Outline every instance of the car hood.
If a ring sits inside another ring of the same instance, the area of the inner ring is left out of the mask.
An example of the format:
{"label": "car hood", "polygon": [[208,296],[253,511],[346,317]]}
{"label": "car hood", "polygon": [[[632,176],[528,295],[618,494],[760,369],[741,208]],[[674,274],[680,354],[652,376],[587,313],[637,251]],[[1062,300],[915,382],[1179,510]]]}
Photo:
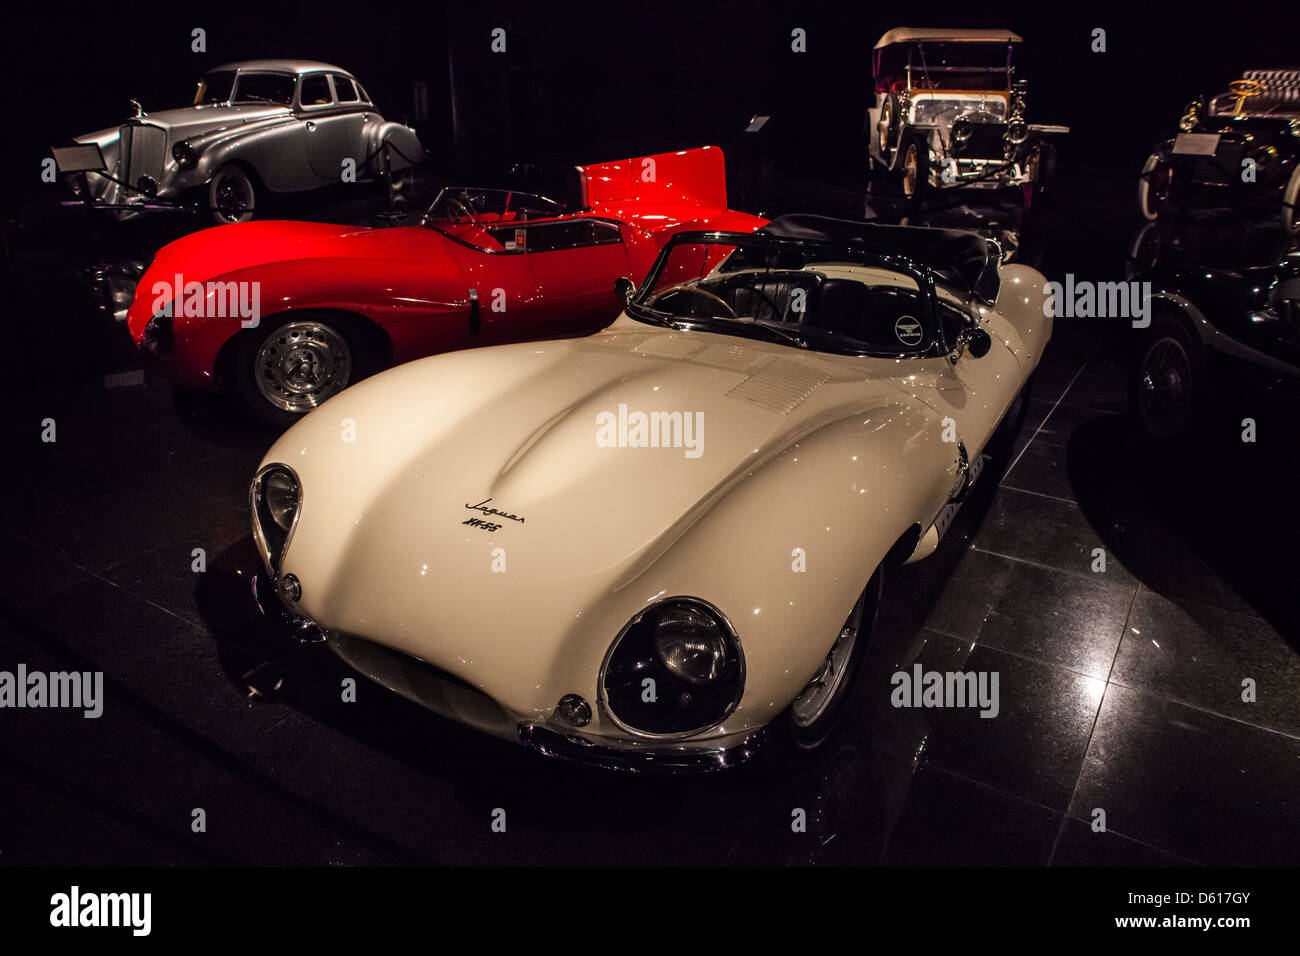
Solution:
{"label": "car hood", "polygon": [[[282,121],[292,116],[292,111],[286,107],[261,104],[241,104],[237,105],[196,106],[168,109],[147,113],[140,121],[167,130],[170,143],[211,132],[261,122]],[[119,137],[120,124],[77,137],[77,142],[96,142],[102,146]]]}
{"label": "car hood", "polygon": [[[806,435],[864,409],[890,409],[911,401],[887,376],[892,363],[880,362],[876,381],[869,369],[763,342],[715,334],[671,332],[623,319],[597,336],[451,353],[409,363],[353,386],[292,427],[264,458],[293,466],[303,483],[303,506],[283,569],[303,581],[302,609],[326,628],[359,635],[419,657],[481,687],[517,712],[554,705],[556,688],[545,681],[564,661],[596,666],[618,623],[598,626],[595,647],[579,646],[608,595],[636,590],[638,577],[732,488]],[[679,413],[683,424],[678,447],[618,447],[636,441],[636,413]],[[636,605],[654,596],[635,594]]]}

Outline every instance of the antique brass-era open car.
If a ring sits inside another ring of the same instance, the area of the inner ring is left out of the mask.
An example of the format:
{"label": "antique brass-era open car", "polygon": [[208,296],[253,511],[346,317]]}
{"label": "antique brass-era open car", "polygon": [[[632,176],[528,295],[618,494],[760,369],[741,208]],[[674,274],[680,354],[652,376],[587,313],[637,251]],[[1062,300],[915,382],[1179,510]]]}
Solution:
{"label": "antique brass-era open car", "polygon": [[1292,234],[1300,229],[1300,70],[1250,70],[1228,85],[1228,90],[1207,100],[1203,97],[1189,103],[1179,123],[1179,133],[1158,145],[1146,160],[1138,186],[1138,209],[1147,220],[1154,220],[1176,205],[1225,203],[1236,207],[1256,201],[1268,203],[1274,211],[1280,198],[1282,226]]}
{"label": "antique brass-era open car", "polygon": [[883,35],[872,53],[875,97],[868,113],[869,160],[875,176],[900,179],[904,194],[914,198],[929,189],[963,186],[986,188],[1024,186],[1026,202],[1051,179],[1056,157],[1052,137],[1069,131],[1067,127],[1028,123],[1026,112],[1026,83],[1015,76],[1014,53],[1022,38],[1008,30],[984,29],[967,30],[896,28]]}

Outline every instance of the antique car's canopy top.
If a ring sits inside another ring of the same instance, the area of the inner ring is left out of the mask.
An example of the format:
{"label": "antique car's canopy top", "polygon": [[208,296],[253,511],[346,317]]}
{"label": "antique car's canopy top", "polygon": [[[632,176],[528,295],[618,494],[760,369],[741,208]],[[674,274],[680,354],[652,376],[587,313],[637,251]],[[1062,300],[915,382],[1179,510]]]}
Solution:
{"label": "antique car's canopy top", "polygon": [[323,62],[301,59],[284,58],[286,59],[266,59],[239,61],[223,64],[205,72],[211,73],[235,71],[250,72],[275,72],[296,74],[318,72],[332,72],[351,76],[350,71]]}
{"label": "antique car's canopy top", "polygon": [[961,230],[876,224],[801,214],[779,216],[757,232],[778,237],[853,247],[872,254],[900,256],[931,269],[940,277],[989,302],[996,300],[999,285],[997,267],[1000,257],[996,244],[976,234]]}
{"label": "antique car's canopy top", "polygon": [[952,29],[930,28],[909,28],[904,27],[892,29],[882,36],[875,46],[876,50],[897,43],[922,41],[945,42],[997,42],[1018,43],[1023,39],[1012,31],[998,29]]}

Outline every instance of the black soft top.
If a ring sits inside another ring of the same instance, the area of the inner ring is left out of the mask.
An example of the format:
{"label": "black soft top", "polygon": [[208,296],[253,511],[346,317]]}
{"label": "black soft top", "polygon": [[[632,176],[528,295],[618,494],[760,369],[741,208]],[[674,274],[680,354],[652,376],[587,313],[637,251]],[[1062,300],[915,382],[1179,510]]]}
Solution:
{"label": "black soft top", "polygon": [[899,256],[932,269],[937,276],[990,303],[996,300],[999,286],[997,266],[1000,256],[997,244],[971,232],[961,230],[877,224],[804,214],[779,216],[758,231],[762,234],[849,247],[873,254]]}

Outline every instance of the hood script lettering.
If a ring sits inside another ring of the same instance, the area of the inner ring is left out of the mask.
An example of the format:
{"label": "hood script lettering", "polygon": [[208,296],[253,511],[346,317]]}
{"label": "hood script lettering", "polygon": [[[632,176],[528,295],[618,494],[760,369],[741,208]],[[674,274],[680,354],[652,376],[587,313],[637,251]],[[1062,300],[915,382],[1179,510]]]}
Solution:
{"label": "hood script lettering", "polygon": [[492,499],[490,498],[474,505],[465,504],[466,509],[479,511],[486,515],[499,517],[505,519],[515,521],[521,523],[525,523],[525,518],[501,511],[493,507],[486,507]]}

